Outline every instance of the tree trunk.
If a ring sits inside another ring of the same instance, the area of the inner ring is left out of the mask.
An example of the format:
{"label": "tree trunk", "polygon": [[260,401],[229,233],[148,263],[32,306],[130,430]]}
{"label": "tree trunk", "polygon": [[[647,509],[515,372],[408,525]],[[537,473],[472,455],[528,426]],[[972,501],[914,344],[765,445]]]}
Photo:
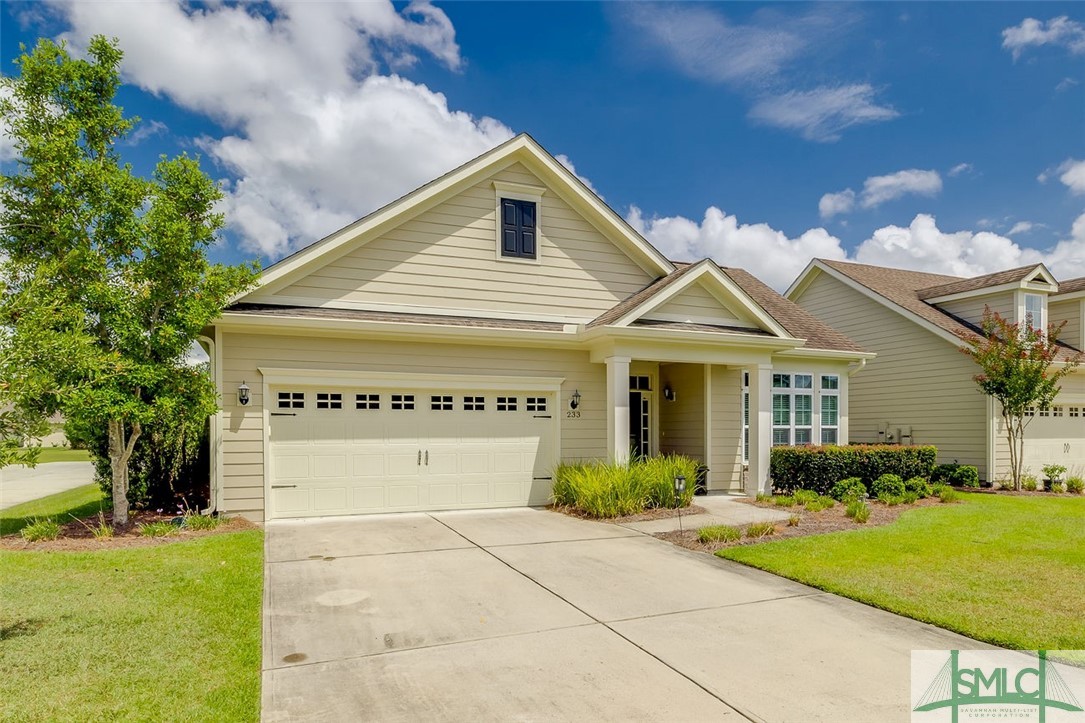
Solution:
{"label": "tree trunk", "polygon": [[125,441],[125,423],[121,420],[109,420],[108,425],[108,446],[112,476],[113,525],[126,525],[128,521],[128,502],[127,497],[129,477],[128,472],[128,463],[135,443],[141,433],[141,427],[139,423],[133,423],[131,435]]}

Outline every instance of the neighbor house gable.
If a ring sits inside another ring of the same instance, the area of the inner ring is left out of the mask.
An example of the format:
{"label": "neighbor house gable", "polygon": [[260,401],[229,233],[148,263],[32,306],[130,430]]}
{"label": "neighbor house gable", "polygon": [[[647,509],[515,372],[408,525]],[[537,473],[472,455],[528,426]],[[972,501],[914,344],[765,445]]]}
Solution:
{"label": "neighbor house gable", "polygon": [[[675,268],[573,175],[527,136],[519,136],[434,182],[266,270],[257,289],[236,301],[255,303],[427,313],[468,314],[485,317],[557,319],[586,322]],[[502,202],[510,199],[528,202],[537,214],[537,252],[535,258],[508,258],[498,245],[504,219]]]}

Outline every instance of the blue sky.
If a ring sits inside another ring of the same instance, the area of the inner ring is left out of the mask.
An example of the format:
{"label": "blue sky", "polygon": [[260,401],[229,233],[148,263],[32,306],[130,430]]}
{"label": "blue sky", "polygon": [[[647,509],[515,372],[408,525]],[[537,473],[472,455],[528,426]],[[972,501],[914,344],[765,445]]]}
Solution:
{"label": "blue sky", "polygon": [[712,257],[724,264],[743,266],[782,289],[814,255],[967,275],[1043,260],[1062,278],[1085,275],[1085,8],[1076,3],[662,4],[636,3],[263,3],[258,6],[7,1],[0,5],[3,72],[11,74],[18,44],[43,36],[67,38],[77,50],[93,32],[118,37],[126,54],[123,106],[145,120],[125,153],[139,169],[148,170],[159,153],[200,152],[207,172],[224,181],[229,228],[215,256],[230,261],[257,256],[268,264],[524,130],[573,167],[615,208],[672,258]]}

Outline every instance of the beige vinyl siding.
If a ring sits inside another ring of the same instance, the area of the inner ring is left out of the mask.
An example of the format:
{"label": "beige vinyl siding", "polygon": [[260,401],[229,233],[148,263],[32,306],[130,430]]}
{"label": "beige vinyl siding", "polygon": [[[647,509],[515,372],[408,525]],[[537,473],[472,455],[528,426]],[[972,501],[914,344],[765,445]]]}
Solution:
{"label": "beige vinyl siding", "polygon": [[819,273],[795,301],[801,306],[855,340],[865,349],[878,355],[848,381],[848,439],[854,443],[876,443],[881,441],[877,430],[887,421],[893,429],[911,425],[914,444],[933,444],[939,448],[939,461],[976,465],[986,478],[987,403],[971,379],[976,368],[951,342],[823,273]]}
{"label": "beige vinyl siding", "polygon": [[494,180],[542,187],[543,183],[522,164],[516,163],[443,203],[412,218],[382,236],[338,258],[270,297],[259,292],[251,297],[254,302],[274,298],[305,299],[318,304],[378,304],[438,308],[466,313],[473,311],[591,319],[647,285],[654,279],[551,189],[543,195],[539,212],[538,245],[539,263],[505,260],[498,257]]}
{"label": "beige vinyl siding", "polygon": [[[659,374],[660,378],[659,391],[656,397],[659,401],[659,448],[661,452],[688,455],[704,462],[705,458],[705,428],[704,366],[699,364],[661,364]],[[676,393],[676,401],[667,401],[663,395],[663,389],[669,386]]]}
{"label": "beige vinyl siding", "polygon": [[695,284],[683,290],[658,308],[644,315],[644,318],[677,321],[688,321],[714,323],[729,325],[756,326],[746,314],[740,315],[723,306],[719,300],[701,285]]}
{"label": "beige vinyl siding", "polygon": [[1059,339],[1077,349],[1081,349],[1083,344],[1082,331],[1082,300],[1059,301],[1049,300],[1048,309],[1048,322],[1057,326],[1062,322],[1066,323],[1059,335]]}
{"label": "beige vinyl siding", "polygon": [[742,370],[718,366],[711,366],[711,459],[708,465],[710,469],[710,490],[741,490],[743,476],[742,447]]}
{"label": "beige vinyl siding", "polygon": [[936,304],[937,307],[965,321],[977,326],[981,324],[985,308],[989,306],[991,310],[1012,322],[1016,321],[1016,304],[1014,292],[1004,292],[997,294],[963,299]]}
{"label": "beige vinyl siding", "polygon": [[[416,373],[509,376],[565,377],[555,413],[561,415],[561,455],[564,460],[592,459],[606,456],[606,404],[605,365],[590,363],[587,352],[576,351],[363,340],[326,337],[301,337],[224,332],[222,336],[223,440],[224,471],[222,512],[241,515],[260,521],[264,511],[263,410],[262,382],[258,367]],[[569,396],[578,389],[582,396],[579,419],[565,419]],[[236,389],[244,380],[252,389],[250,405],[241,408],[236,402]]]}

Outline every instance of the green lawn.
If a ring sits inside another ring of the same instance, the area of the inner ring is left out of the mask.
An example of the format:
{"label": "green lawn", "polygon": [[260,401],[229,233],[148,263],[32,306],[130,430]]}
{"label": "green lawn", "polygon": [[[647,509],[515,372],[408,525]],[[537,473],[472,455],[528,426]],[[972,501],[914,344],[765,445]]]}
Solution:
{"label": "green lawn", "polygon": [[84,450],[70,449],[58,447],[42,447],[37,460],[38,464],[42,464],[54,462],[63,462],[90,461],[91,457],[88,451]]}
{"label": "green lawn", "polygon": [[[195,720],[254,721],[259,719],[262,570],[262,532],[251,530],[147,547],[87,552],[0,552],[0,720]],[[46,509],[42,504],[73,493],[36,501],[38,515],[65,516],[62,503]]]}
{"label": "green lawn", "polygon": [[71,515],[81,518],[97,514],[100,510],[109,511],[112,507],[108,497],[97,484],[90,484],[0,510],[0,535],[12,534],[19,531],[34,518],[52,517],[62,524],[71,521]]}
{"label": "green lawn", "polygon": [[1085,632],[1081,604],[1085,597],[1085,498],[1078,496],[1061,498],[970,494],[960,503],[909,510],[891,525],[726,549],[718,555],[991,643],[1018,649],[1085,650]]}

